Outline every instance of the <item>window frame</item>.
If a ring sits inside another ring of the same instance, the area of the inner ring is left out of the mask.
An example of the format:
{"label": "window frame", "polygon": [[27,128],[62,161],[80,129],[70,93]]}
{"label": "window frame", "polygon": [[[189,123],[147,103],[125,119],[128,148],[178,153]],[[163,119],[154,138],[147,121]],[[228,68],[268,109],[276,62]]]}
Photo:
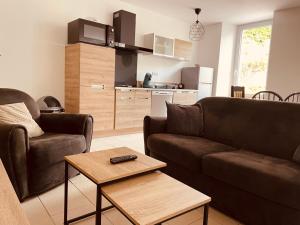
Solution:
{"label": "window frame", "polygon": [[[236,46],[234,64],[233,83],[234,87],[238,85],[238,79],[240,66],[240,62],[241,56],[240,58],[241,53],[242,37],[243,31],[247,29],[255,28],[256,27],[269,26],[273,26],[273,20],[272,19],[268,20],[267,20],[256,22],[245,24],[239,25],[237,29],[236,40]],[[268,78],[268,67],[267,70],[266,81]],[[246,93],[245,92],[247,98],[251,94]]]}

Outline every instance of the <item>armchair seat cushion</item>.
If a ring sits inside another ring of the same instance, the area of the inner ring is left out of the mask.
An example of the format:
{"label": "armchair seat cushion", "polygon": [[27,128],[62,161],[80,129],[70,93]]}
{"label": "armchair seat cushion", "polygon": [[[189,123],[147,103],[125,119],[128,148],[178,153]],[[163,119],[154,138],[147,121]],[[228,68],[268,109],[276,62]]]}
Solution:
{"label": "armchair seat cushion", "polygon": [[150,151],[150,155],[156,158],[160,156],[174,162],[179,164],[185,168],[194,171],[201,171],[201,167],[202,157],[207,154],[217,152],[236,150],[235,148],[203,138],[199,137],[192,136],[188,136],[173,134],[159,133],[161,134],[153,134],[149,136],[147,144]]}
{"label": "armchair seat cushion", "polygon": [[277,203],[288,206],[292,208],[300,210],[300,165],[291,161],[268,156],[253,152],[244,150],[238,150],[240,151],[216,153],[207,155],[203,157],[203,173],[240,189]]}
{"label": "armchair seat cushion", "polygon": [[86,150],[86,141],[84,136],[82,135],[61,134],[55,133],[45,133],[44,135],[37,137],[29,139],[29,158],[30,162],[29,164],[31,169],[39,169],[43,167],[47,167],[56,163],[63,162],[64,156],[69,155],[81,153]]}

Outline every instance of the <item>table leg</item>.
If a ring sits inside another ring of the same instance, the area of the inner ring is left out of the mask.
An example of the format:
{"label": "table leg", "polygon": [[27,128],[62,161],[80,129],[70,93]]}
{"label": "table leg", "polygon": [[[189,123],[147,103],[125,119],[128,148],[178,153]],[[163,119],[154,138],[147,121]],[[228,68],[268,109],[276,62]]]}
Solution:
{"label": "table leg", "polygon": [[204,207],[203,223],[203,225],[208,225],[208,218],[209,204],[205,204]]}
{"label": "table leg", "polygon": [[65,225],[69,224],[67,222],[68,215],[67,217],[68,205],[68,164],[65,160],[65,178],[64,183],[65,181],[64,196],[64,225]]}
{"label": "table leg", "polygon": [[96,220],[95,224],[97,225],[101,225],[101,217],[102,205],[101,207],[102,203],[102,195],[101,186],[99,185],[97,185],[97,189],[96,204]]}

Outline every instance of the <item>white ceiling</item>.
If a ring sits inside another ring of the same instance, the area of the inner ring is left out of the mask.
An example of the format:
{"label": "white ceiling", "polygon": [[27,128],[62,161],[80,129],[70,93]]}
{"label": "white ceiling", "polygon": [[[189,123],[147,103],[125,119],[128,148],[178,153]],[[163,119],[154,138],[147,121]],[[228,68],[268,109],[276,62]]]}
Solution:
{"label": "white ceiling", "polygon": [[271,19],[274,11],[276,10],[300,6],[300,0],[121,0],[156,12],[162,14],[180,19],[190,23],[194,21],[196,17],[194,13],[193,9],[199,7],[203,9],[200,15],[200,21],[206,24],[210,24],[220,22],[226,22],[236,24],[242,24],[264,20]]}

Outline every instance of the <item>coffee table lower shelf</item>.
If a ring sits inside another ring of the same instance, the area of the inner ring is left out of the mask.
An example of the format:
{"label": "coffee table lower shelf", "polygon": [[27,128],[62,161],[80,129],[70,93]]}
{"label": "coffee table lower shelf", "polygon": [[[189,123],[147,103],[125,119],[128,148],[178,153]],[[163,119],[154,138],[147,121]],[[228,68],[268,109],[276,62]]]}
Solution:
{"label": "coffee table lower shelf", "polygon": [[[96,214],[95,225],[101,225],[101,213],[110,209],[115,208],[123,215],[133,224],[137,224],[129,217],[111,201],[107,198],[106,198],[111,204],[112,205],[104,208],[102,208],[102,187],[114,183],[119,182],[123,180],[151,173],[157,170],[158,169],[154,169],[143,173],[137,174],[131,176],[125,177],[112,181],[106,183],[100,184],[95,183],[93,180],[86,176],[89,179],[97,186],[96,203],[96,211],[91,212],[74,218],[68,220],[68,174],[69,166],[71,166],[75,169],[77,169],[66,161],[65,162],[65,182],[64,187],[65,185],[64,194],[64,225],[67,225],[78,221],[92,216]],[[203,225],[208,225],[208,219],[209,203],[206,203],[206,204],[199,206],[196,207],[178,214],[160,222],[155,224],[156,225],[160,225],[163,223],[173,219],[187,213],[199,208],[204,207],[203,220]]]}

